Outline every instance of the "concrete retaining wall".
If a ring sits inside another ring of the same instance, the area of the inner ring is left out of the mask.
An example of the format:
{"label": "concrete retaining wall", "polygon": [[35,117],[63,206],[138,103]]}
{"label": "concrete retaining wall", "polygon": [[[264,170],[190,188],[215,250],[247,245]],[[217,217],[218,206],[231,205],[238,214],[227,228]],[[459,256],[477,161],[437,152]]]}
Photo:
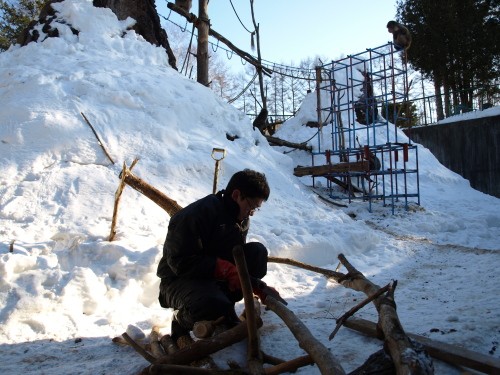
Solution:
{"label": "concrete retaining wall", "polygon": [[483,192],[500,198],[500,115],[480,118],[451,123],[414,128],[404,132],[415,142],[421,144],[430,150],[443,165],[469,180],[472,187]]}

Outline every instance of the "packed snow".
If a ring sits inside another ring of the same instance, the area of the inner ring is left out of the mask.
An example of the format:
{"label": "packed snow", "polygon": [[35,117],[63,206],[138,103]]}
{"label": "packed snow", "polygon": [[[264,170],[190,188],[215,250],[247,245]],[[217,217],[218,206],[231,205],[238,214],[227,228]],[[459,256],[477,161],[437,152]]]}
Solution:
{"label": "packed snow", "polygon": [[[271,189],[271,197],[253,218],[248,240],[263,242],[272,256],[290,258],[327,269],[336,269],[340,252],[369,279],[380,286],[397,279],[396,300],[399,318],[406,331],[499,359],[500,324],[499,279],[500,200],[472,189],[468,181],[442,166],[428,150],[419,145],[420,206],[412,201],[407,209],[400,202],[393,213],[379,201],[373,202],[371,213],[365,201],[342,202],[347,208],[327,203],[310,189],[311,179],[294,177],[293,167],[311,162],[305,151],[270,146],[246,116],[205,88],[168,67],[166,53],[129,29],[134,20],[119,21],[110,9],[94,8],[90,0],[69,0],[52,5],[58,10],[60,36],[0,52],[0,290],[0,374],[135,374],[150,364],[130,347],[117,345],[110,340],[126,331],[138,341],[148,336],[153,325],[160,327],[162,334],[169,333],[172,311],[159,307],[157,268],[170,217],[164,210],[140,193],[126,186],[119,205],[116,240],[109,241],[115,194],[122,167],[140,159],[132,172],[184,206],[212,192],[215,167],[212,149],[225,149],[217,186],[222,189],[234,172],[248,167],[266,173]],[[356,369],[383,343],[343,327],[332,341],[327,340],[339,317],[366,297],[331,281],[316,273],[271,262],[265,281],[279,290],[289,307],[323,345],[329,348],[347,372]],[[261,349],[274,356],[288,360],[305,354],[283,321],[271,311],[262,310]],[[308,96],[296,117],[284,124],[276,136],[298,142],[311,138],[313,130],[304,126],[305,120],[315,120],[315,101]],[[245,363],[247,343],[241,342],[212,356],[223,369],[229,359]],[[463,369],[434,360],[435,374],[462,374]],[[357,313],[356,317],[377,321],[376,309],[370,304]],[[306,366],[296,374],[320,374],[317,366]],[[69,25],[80,31],[78,36],[71,33]],[[82,115],[88,119],[100,141]],[[497,116],[498,108],[488,110]]]}

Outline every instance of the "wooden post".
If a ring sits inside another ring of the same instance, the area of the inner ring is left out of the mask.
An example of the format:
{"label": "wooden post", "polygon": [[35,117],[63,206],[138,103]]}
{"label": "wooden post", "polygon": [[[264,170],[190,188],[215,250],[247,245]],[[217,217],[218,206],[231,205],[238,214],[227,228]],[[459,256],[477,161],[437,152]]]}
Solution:
{"label": "wooden post", "polygon": [[261,374],[263,371],[263,364],[257,327],[255,310],[254,309],[254,302],[251,283],[242,246],[238,245],[233,248],[233,253],[241,283],[245,304],[246,320],[248,328],[248,349],[247,362],[251,374]]}
{"label": "wooden post", "polygon": [[[226,45],[227,47],[233,51],[244,60],[257,68],[261,69],[266,75],[270,76],[274,72],[270,69],[261,65],[253,56],[246,52],[238,48],[222,35],[218,33],[210,27],[209,30],[209,35],[215,38]],[[188,13],[180,7],[171,2],[167,2],[167,7],[171,10],[185,17],[188,22],[192,23],[196,26],[200,22],[196,16],[192,13]]]}
{"label": "wooden post", "polygon": [[208,65],[208,39],[209,35],[210,21],[208,17],[208,0],[199,0],[199,6],[198,19],[200,22],[196,25],[198,30],[197,62],[197,82],[205,86],[209,86]]}

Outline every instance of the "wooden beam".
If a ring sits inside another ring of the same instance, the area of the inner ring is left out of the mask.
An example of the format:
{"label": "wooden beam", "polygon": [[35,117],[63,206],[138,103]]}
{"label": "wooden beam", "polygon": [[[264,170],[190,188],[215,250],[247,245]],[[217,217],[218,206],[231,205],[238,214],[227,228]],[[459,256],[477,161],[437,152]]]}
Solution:
{"label": "wooden beam", "polygon": [[[430,339],[426,337],[410,333],[406,333],[408,337],[423,345],[428,354],[435,358],[452,364],[466,367],[478,371],[489,374],[496,374],[500,373],[500,360],[496,358],[468,350],[464,348]],[[342,324],[347,327],[372,337],[378,338],[376,323],[364,319],[354,318],[349,318]]]}
{"label": "wooden beam", "polygon": [[308,175],[315,176],[320,176],[327,175],[331,173],[361,172],[367,172],[369,169],[369,161],[361,161],[359,162],[346,162],[334,164],[330,164],[318,166],[297,166],[294,170],[294,175],[300,177]]}

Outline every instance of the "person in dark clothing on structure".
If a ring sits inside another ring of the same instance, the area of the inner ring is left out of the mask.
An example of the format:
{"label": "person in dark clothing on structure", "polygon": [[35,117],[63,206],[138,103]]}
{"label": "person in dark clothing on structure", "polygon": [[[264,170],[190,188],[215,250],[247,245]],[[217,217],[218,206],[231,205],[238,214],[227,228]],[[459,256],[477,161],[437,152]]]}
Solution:
{"label": "person in dark clothing on structure", "polygon": [[280,298],[278,292],[261,281],[267,272],[268,251],[264,245],[258,242],[245,243],[249,225],[249,219],[269,197],[270,191],[265,175],[256,171],[245,169],[234,174],[228,183],[226,189],[207,196],[187,206],[174,215],[170,221],[161,259],[157,271],[157,276],[161,278],[159,300],[161,307],[174,308],[171,336],[175,344],[182,337],[190,339],[189,333],[197,321],[213,321],[223,317],[225,326],[232,327],[240,321],[235,311],[235,303],[243,298],[239,277],[232,252],[235,245],[242,245],[248,271],[252,280],[253,291],[263,302],[268,295]]}
{"label": "person in dark clothing on structure", "polygon": [[412,40],[411,34],[407,28],[401,24],[392,20],[387,23],[388,32],[393,34],[393,41],[394,47],[396,51],[406,50],[410,47]]}

